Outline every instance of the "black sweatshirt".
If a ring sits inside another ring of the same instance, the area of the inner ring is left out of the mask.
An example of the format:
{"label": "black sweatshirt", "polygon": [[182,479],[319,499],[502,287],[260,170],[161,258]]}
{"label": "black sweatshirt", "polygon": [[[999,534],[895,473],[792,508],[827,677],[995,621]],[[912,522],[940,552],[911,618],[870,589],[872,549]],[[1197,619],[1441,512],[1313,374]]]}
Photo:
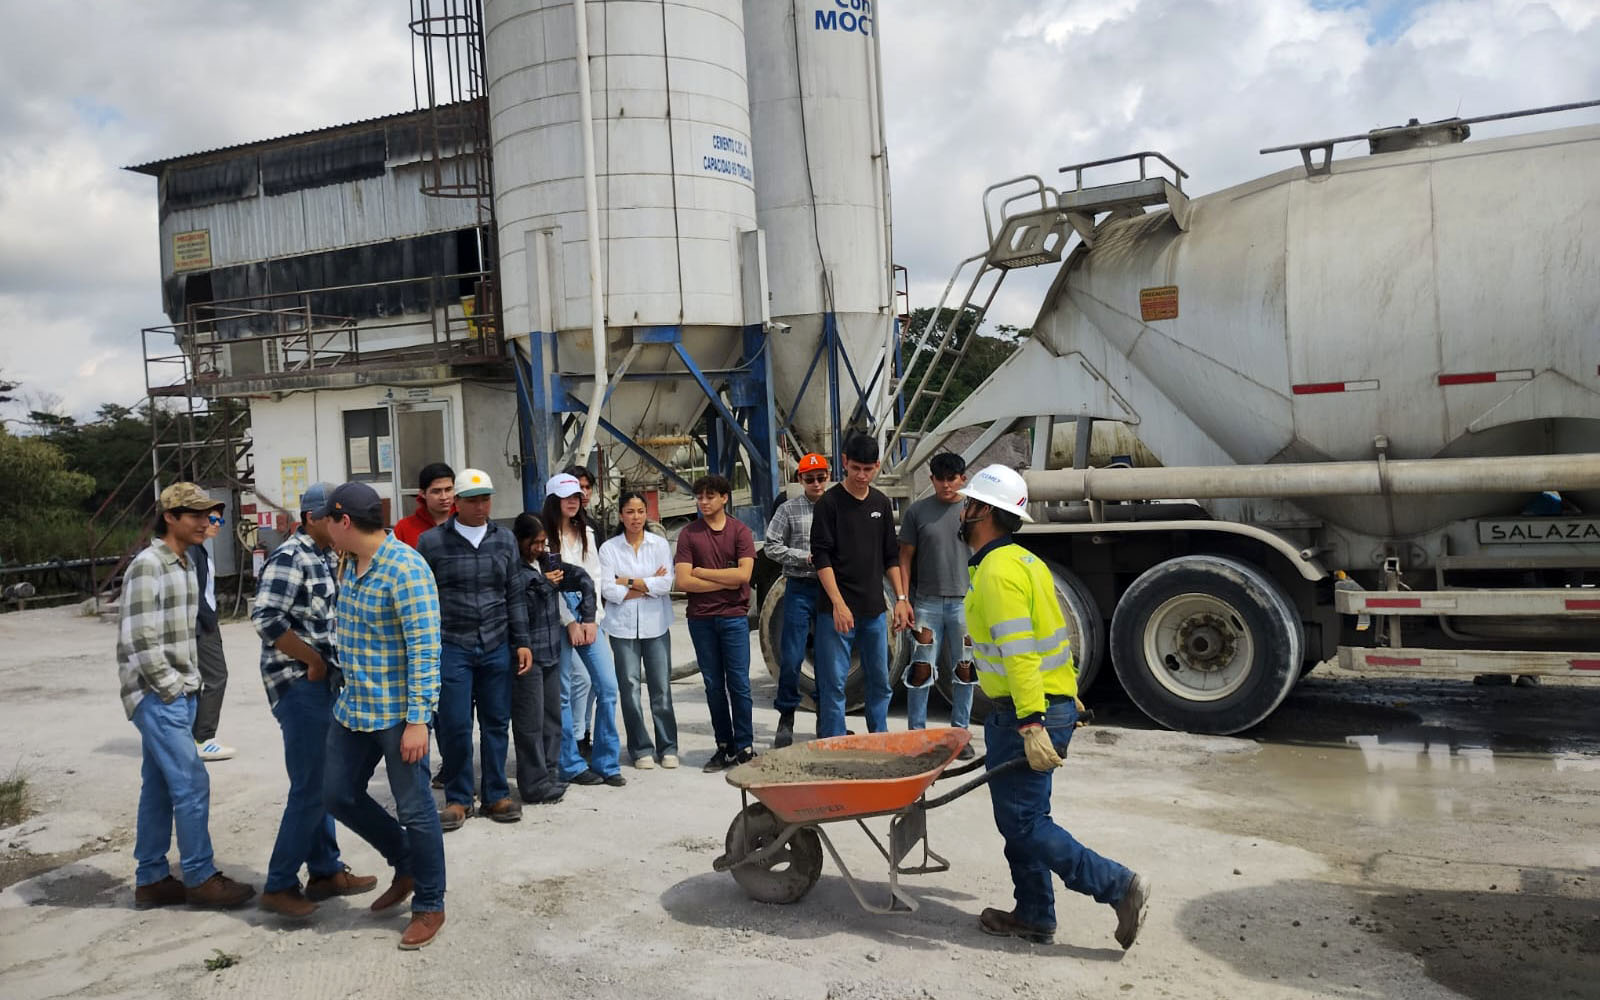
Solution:
{"label": "black sweatshirt", "polygon": [[820,571],[823,567],[832,567],[839,591],[852,615],[859,619],[874,617],[887,611],[882,587],[886,569],[898,564],[898,547],[891,503],[884,493],[870,487],[865,499],[859,501],[840,484],[834,484],[814,506],[811,539],[813,565]]}

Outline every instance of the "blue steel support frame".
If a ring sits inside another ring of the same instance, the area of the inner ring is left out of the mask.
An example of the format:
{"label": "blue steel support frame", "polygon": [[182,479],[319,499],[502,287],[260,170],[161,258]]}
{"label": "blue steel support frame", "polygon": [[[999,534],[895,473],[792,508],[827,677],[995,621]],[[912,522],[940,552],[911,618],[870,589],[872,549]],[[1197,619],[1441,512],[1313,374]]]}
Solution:
{"label": "blue steel support frame", "polygon": [[[901,361],[898,352],[878,369],[865,390],[841,346],[837,316],[831,312],[824,314],[822,334],[784,422],[779,420],[767,333],[760,324],[742,327],[742,355],[736,368],[712,370],[702,368],[684,348],[680,326],[635,327],[635,343],[669,345],[684,366],[684,372],[627,372],[617,381],[692,380],[710,403],[705,442],[710,469],[728,475],[742,449],[755,503],[769,517],[783,493],[779,442],[787,436],[793,442],[792,418],[825,357],[832,459],[835,469],[842,460],[843,428],[871,409],[868,397],[887,369],[899,376]],[[555,472],[572,415],[586,414],[588,406],[571,388],[579,379],[558,375],[557,341],[554,333],[535,331],[526,339],[526,360],[519,350],[516,367],[521,439],[524,456],[523,495],[526,510],[542,506],[544,481]],[[619,428],[602,418],[598,426],[610,437],[687,491],[690,484]],[[842,412],[841,361],[855,398],[847,416]],[[723,403],[722,392],[727,391],[730,403]]]}
{"label": "blue steel support frame", "polygon": [[[779,448],[770,354],[766,349],[767,334],[761,325],[743,327],[740,366],[724,370],[704,370],[684,348],[680,326],[655,326],[635,328],[635,343],[669,345],[684,366],[685,371],[624,373],[618,381],[692,380],[710,403],[706,440],[708,461],[713,471],[729,474],[742,448],[754,500],[765,518],[771,515],[781,494]],[[536,332],[528,337],[527,358],[517,355],[517,385],[524,465],[523,488],[525,509],[536,509],[543,503],[543,483],[555,470],[566,432],[562,415],[587,413],[588,406],[571,388],[576,379],[558,375],[555,335]],[[601,417],[599,427],[608,435],[687,492],[691,484],[617,427]],[[723,402],[722,391],[727,391],[731,406]]]}

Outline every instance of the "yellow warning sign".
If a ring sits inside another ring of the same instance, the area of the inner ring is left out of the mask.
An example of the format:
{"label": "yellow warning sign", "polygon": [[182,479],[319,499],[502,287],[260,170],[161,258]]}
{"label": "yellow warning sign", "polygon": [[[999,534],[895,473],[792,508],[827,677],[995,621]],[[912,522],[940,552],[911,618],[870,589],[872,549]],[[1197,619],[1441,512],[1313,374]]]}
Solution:
{"label": "yellow warning sign", "polygon": [[173,234],[172,242],[173,271],[177,273],[195,270],[204,270],[212,268],[212,260],[209,230],[196,230]]}
{"label": "yellow warning sign", "polygon": [[1142,320],[1146,322],[1174,319],[1179,316],[1179,288],[1175,285],[1141,288],[1140,295],[1140,308]]}

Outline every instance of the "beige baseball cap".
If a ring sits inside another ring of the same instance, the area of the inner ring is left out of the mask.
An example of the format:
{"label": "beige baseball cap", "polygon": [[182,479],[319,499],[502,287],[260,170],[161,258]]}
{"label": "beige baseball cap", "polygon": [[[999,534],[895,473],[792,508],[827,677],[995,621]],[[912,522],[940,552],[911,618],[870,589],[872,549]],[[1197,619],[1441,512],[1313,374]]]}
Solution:
{"label": "beige baseball cap", "polygon": [[225,508],[225,502],[211,497],[203,490],[192,482],[178,482],[167,486],[159,495],[159,507],[164,512],[183,510],[201,512]]}

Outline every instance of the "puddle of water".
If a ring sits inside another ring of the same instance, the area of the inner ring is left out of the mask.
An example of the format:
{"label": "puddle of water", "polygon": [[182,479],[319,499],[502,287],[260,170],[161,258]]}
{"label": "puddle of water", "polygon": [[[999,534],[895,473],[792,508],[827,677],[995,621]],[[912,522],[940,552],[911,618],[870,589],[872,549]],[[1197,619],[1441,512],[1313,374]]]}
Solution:
{"label": "puddle of water", "polygon": [[1526,791],[1546,782],[1557,792],[1582,771],[1600,771],[1600,755],[1565,754],[1551,755],[1510,752],[1465,741],[1456,730],[1444,727],[1418,726],[1387,734],[1352,734],[1341,744],[1305,745],[1265,743],[1258,752],[1227,765],[1251,772],[1244,780],[1261,794],[1285,800],[1299,808],[1337,814],[1387,827],[1408,820],[1515,817],[1526,804],[1526,796],[1505,792]]}

